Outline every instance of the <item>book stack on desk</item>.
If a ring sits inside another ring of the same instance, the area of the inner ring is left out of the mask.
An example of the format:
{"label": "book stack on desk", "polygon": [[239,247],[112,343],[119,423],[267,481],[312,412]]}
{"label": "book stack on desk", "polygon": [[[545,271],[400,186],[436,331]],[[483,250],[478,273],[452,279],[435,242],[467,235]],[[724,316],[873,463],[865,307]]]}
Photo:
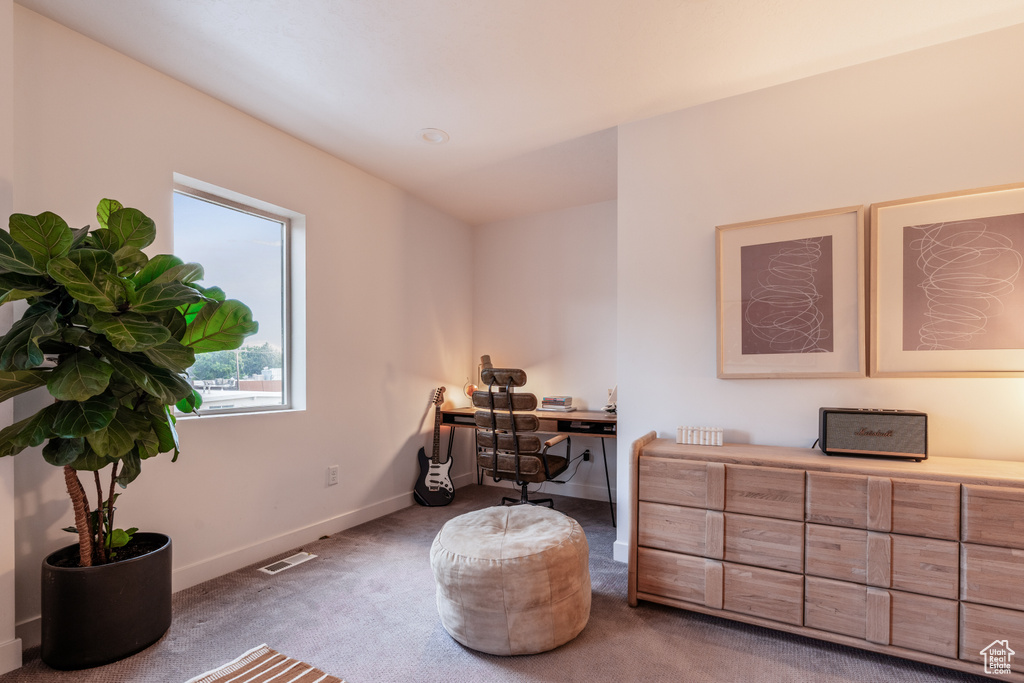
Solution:
{"label": "book stack on desk", "polygon": [[542,406],[538,409],[544,411],[563,412],[571,412],[577,410],[572,405],[572,396],[547,396],[542,398]]}

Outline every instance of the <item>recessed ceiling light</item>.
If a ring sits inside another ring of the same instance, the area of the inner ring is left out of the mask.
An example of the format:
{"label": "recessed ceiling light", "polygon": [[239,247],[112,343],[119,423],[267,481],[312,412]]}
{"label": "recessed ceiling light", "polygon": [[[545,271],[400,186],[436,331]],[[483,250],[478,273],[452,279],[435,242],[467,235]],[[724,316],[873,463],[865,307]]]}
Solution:
{"label": "recessed ceiling light", "polygon": [[419,131],[419,136],[422,141],[431,144],[443,144],[449,141],[450,137],[448,133],[440,129],[434,128],[424,128]]}

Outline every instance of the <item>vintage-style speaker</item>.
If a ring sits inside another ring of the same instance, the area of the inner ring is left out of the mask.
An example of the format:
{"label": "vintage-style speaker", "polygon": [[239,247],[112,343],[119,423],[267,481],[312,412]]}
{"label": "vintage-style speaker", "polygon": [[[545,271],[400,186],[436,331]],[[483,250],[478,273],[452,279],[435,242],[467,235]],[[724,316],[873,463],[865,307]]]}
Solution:
{"label": "vintage-style speaker", "polygon": [[927,413],[915,411],[835,408],[819,408],[819,447],[826,455],[879,456],[913,459],[919,461],[927,458]]}

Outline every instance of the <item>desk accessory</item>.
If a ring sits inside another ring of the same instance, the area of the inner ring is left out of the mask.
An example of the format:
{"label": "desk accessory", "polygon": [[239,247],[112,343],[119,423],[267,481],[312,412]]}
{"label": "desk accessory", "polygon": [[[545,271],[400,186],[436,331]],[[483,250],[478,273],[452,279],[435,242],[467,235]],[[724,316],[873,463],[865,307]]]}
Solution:
{"label": "desk accessory", "polygon": [[436,388],[431,399],[435,409],[434,431],[432,453],[432,457],[427,458],[424,447],[419,448],[418,459],[420,470],[419,477],[414,488],[414,498],[417,503],[426,506],[441,506],[449,504],[453,500],[454,490],[449,474],[453,460],[449,457],[445,462],[441,462],[439,452],[441,416],[441,407],[445,390],[444,386]]}
{"label": "desk accessory", "polygon": [[819,448],[827,455],[856,455],[893,457],[919,460],[927,459],[927,414],[919,411],[835,408],[821,407],[819,411]]}
{"label": "desk accessory", "polygon": [[677,438],[676,443],[680,444],[718,446],[722,446],[724,441],[724,429],[715,427],[693,427],[686,426],[677,428]]}

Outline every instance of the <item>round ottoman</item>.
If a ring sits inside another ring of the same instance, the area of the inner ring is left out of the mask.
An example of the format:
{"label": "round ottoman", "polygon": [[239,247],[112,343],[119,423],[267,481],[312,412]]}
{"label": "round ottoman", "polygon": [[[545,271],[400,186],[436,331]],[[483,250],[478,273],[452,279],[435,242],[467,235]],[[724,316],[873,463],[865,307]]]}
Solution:
{"label": "round ottoman", "polygon": [[431,551],[431,562],[436,584],[436,599],[442,625],[455,640],[472,649],[496,655],[532,654],[547,651],[566,643],[580,633],[589,619],[591,600],[588,545],[583,530],[576,521],[551,509],[530,505],[494,507],[464,514],[447,522],[434,539]]}

